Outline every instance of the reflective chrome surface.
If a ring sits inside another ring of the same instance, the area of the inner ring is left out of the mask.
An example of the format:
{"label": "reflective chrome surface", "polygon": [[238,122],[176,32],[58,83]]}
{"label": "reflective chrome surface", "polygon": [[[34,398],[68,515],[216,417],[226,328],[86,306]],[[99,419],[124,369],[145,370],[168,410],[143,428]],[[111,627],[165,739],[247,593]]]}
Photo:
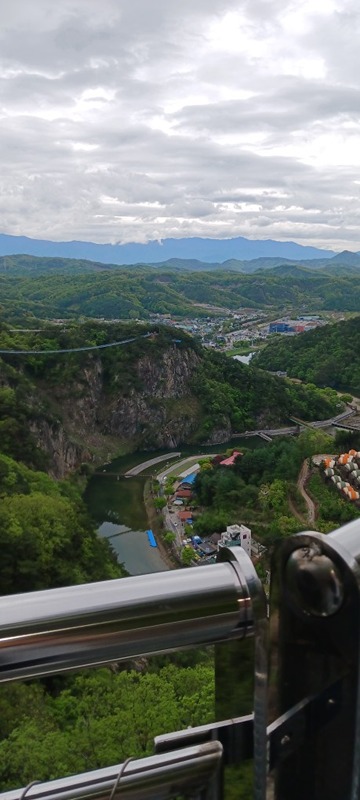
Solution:
{"label": "reflective chrome surface", "polygon": [[286,575],[285,579],[289,594],[294,604],[305,613],[317,616],[329,616],[337,612],[341,606],[344,598],[344,588],[342,579],[338,568],[330,558],[322,552],[318,542],[313,542],[307,547],[301,547],[291,553],[285,568]]}
{"label": "reflective chrome surface", "polygon": [[[254,621],[254,641],[253,654],[254,676],[254,695],[251,710],[254,710],[254,789],[253,796],[254,800],[262,800],[265,796],[266,783],[267,749],[266,724],[267,718],[268,627],[266,597],[261,582],[251,561],[241,546],[231,548],[222,548],[219,553],[219,560],[229,559],[237,571],[241,580],[245,579],[252,605]],[[240,667],[235,678],[236,682],[239,686],[242,679],[247,679],[246,675],[242,676]],[[238,709],[228,707],[227,712],[235,716]],[[221,689],[221,679],[216,674],[216,687]],[[241,665],[241,642],[237,644],[239,659]],[[232,677],[228,673],[222,677],[224,682],[229,681]],[[243,715],[245,711],[242,707],[240,711]]]}
{"label": "reflective chrome surface", "polygon": [[230,562],[166,572],[123,579],[0,598],[0,681],[45,675],[67,670],[125,660],[140,655],[152,654],[252,635],[253,631],[252,606],[246,581]]}
{"label": "reflective chrome surface", "polygon": [[[330,692],[328,703],[337,710],[333,716],[317,710],[310,718],[305,737],[300,728],[291,727],[284,743],[282,757],[276,766],[274,797],[278,800],[302,800],[307,797],[317,800],[358,800],[360,781],[360,704],[359,700],[360,606],[360,522],[356,521],[328,535],[324,535],[313,531],[303,532],[284,541],[273,558],[272,573],[270,631],[271,635],[270,666],[270,721],[291,715],[291,710],[309,698],[320,698]],[[338,687],[339,695],[336,702],[331,693],[333,685]]]}
{"label": "reflective chrome surface", "polygon": [[[225,548],[216,565],[10,597],[0,599],[0,680],[50,674],[70,669],[132,658],[136,655],[161,652],[210,643],[220,643],[253,636],[244,646],[255,645],[254,759],[256,800],[360,800],[360,521],[355,521],[326,536],[310,530],[284,540],[275,555],[272,567],[270,632],[271,648],[267,653],[265,618],[262,590],[252,565],[242,549]],[[183,734],[184,746],[129,765],[119,787],[125,797],[137,800],[157,800],[186,794],[208,800],[218,800],[218,770],[222,747],[217,741],[193,741],[200,730]],[[120,766],[33,787],[28,792],[29,800],[88,800],[108,800]],[[232,650],[232,672],[223,669],[216,688],[226,693],[224,705],[233,699],[241,672],[241,648]],[[266,676],[267,655],[269,664],[269,714],[268,739],[272,772],[266,786],[264,775]],[[239,757],[238,741],[229,730],[233,759]],[[18,800],[21,790],[0,795],[0,800]],[[229,713],[228,727],[237,722]],[[217,737],[220,725],[209,733]]]}
{"label": "reflective chrome surface", "polygon": [[[128,764],[121,780],[115,798],[118,794],[125,800],[161,800],[178,796],[189,792],[192,797],[205,790],[207,786],[216,779],[221,762],[222,745],[215,741],[151,757],[137,760]],[[27,791],[25,800],[71,800],[108,800],[121,768],[121,763],[114,766],[34,786]],[[0,800],[18,800],[23,790],[21,789],[0,794]],[[36,774],[36,765],[34,765],[34,774]],[[202,799],[207,795],[201,794]]]}
{"label": "reflective chrome surface", "polygon": [[347,560],[349,564],[349,557],[360,563],[360,519],[355,519],[353,521],[330,533],[327,538],[335,545],[335,542],[343,550],[347,552]]}

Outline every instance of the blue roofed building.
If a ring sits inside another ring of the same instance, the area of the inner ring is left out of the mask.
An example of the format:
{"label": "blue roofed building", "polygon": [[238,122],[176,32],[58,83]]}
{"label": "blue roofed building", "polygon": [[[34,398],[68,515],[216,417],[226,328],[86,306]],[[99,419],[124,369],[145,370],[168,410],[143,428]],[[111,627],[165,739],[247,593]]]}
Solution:
{"label": "blue roofed building", "polygon": [[178,488],[191,488],[193,485],[197,476],[197,472],[194,472],[189,475],[187,475],[181,483]]}

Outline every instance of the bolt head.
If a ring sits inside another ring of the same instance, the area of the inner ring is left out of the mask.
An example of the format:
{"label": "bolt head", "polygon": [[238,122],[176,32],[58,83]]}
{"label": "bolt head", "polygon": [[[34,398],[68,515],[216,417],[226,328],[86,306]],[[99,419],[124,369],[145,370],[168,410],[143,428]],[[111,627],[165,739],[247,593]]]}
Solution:
{"label": "bolt head", "polygon": [[330,557],[324,554],[317,543],[313,543],[309,546],[301,547],[291,553],[285,568],[285,580],[287,593],[293,604],[305,614],[320,617],[327,617],[336,613],[342,605],[344,597],[344,589],[342,577],[339,570]]}

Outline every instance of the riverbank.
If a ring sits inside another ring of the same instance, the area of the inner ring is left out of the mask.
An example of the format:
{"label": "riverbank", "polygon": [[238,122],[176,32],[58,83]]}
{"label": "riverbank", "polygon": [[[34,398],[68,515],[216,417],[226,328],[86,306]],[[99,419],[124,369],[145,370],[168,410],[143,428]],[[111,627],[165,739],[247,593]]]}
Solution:
{"label": "riverbank", "polygon": [[[207,457],[211,454],[224,452],[224,445],[212,445],[204,447],[184,448],[178,461],[171,458],[176,454],[169,450],[153,452],[154,460],[161,456],[163,462],[153,466],[148,470],[146,464],[149,460],[150,452],[138,452],[115,459],[88,477],[87,484],[83,496],[88,509],[100,535],[108,539],[120,563],[124,563],[130,576],[169,569],[179,566],[175,547],[163,539],[167,531],[175,534],[181,553],[183,526],[175,526],[176,514],[169,514],[161,526],[163,516],[153,505],[157,492],[149,498],[150,484],[144,499],[146,481],[159,479],[159,474],[183,470],[184,466],[179,468],[180,461],[189,465],[202,457]],[[267,446],[259,437],[247,440],[234,439],[226,443],[225,447],[248,448],[252,449]],[[159,547],[150,548],[146,532],[148,528],[153,529],[158,541]],[[124,474],[135,467],[139,474],[125,479]],[[145,474],[140,473],[145,468]]]}
{"label": "riverbank", "polygon": [[175,556],[171,546],[164,542],[163,535],[165,531],[164,524],[164,518],[162,512],[155,508],[154,503],[154,495],[152,487],[152,479],[148,479],[145,483],[144,490],[144,504],[148,520],[149,527],[155,535],[158,548],[161,556],[163,560],[167,565],[169,569],[175,569],[179,567],[180,563]]}

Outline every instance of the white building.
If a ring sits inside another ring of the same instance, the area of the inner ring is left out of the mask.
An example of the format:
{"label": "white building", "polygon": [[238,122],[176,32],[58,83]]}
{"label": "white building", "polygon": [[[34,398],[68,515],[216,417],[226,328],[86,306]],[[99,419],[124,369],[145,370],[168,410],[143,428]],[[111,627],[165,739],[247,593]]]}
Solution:
{"label": "white building", "polygon": [[218,543],[218,548],[225,546],[237,544],[237,545],[241,545],[249,557],[251,557],[251,529],[242,524],[240,525],[235,524],[227,526],[226,531],[222,533]]}

